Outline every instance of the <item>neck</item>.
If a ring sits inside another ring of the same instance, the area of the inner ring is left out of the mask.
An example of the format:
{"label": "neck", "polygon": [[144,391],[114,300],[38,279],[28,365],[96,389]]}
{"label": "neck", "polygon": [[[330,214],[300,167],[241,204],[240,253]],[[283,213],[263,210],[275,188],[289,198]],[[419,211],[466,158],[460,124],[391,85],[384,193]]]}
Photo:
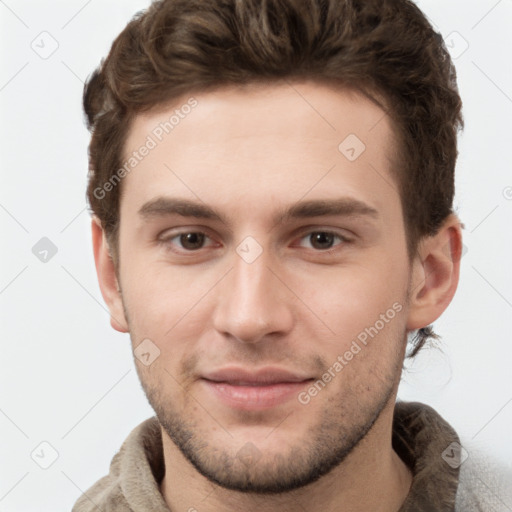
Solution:
{"label": "neck", "polygon": [[249,494],[225,489],[211,482],[199,473],[184,457],[163,430],[162,434],[166,472],[161,484],[161,492],[171,511],[185,510],[207,512],[227,512],[243,510],[250,512],[268,511],[291,512],[297,510],[297,502],[307,512],[318,512],[328,510],[359,512],[371,510],[375,512],[397,512],[406,498],[412,482],[412,475],[409,469],[394,451],[391,444],[394,401],[391,401],[369,432],[340,465],[316,482],[291,492],[274,495]]}

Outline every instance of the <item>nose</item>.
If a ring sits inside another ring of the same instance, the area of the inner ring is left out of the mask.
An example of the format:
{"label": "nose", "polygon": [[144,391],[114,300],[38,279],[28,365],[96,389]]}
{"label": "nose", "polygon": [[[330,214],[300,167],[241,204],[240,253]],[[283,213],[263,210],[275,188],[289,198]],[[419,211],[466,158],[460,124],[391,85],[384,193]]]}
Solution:
{"label": "nose", "polygon": [[216,330],[224,335],[245,343],[258,343],[287,333],[291,330],[293,323],[293,299],[291,295],[278,277],[278,270],[273,268],[270,260],[264,252],[255,261],[249,262],[245,260],[236,253],[234,257],[234,264],[226,279],[222,281],[214,314],[213,323]]}

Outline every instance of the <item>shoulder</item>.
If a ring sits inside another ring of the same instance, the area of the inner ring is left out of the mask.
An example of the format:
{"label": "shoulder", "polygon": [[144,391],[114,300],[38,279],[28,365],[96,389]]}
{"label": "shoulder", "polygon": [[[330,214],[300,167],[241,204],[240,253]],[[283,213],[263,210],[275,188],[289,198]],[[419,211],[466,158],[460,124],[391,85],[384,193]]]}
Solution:
{"label": "shoulder", "polygon": [[71,512],[116,511],[141,510],[142,504],[147,504],[148,508],[142,508],[146,510],[159,511],[168,510],[163,502],[158,489],[158,483],[163,475],[164,468],[160,427],[157,418],[153,417],[146,420],[133,429],[113,458],[111,462],[108,474],[100,479],[78,498]]}
{"label": "shoulder", "polygon": [[456,512],[510,512],[512,508],[512,465],[506,465],[487,455],[482,448],[470,442],[461,441],[466,458],[460,467],[458,491],[456,497]]}

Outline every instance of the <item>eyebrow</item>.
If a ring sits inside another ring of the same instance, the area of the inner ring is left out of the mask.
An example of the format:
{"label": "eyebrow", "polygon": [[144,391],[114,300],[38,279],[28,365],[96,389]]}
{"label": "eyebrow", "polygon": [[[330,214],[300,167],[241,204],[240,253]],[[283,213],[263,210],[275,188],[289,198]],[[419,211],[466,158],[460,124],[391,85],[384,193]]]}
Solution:
{"label": "eyebrow", "polygon": [[159,197],[155,199],[147,202],[139,209],[139,215],[146,220],[157,217],[166,216],[174,214],[186,217],[193,217],[218,221],[225,222],[225,219],[211,208],[204,204],[182,199],[178,199],[167,197]]}
{"label": "eyebrow", "polygon": [[[379,218],[379,211],[356,198],[344,198],[302,201],[278,213],[274,219],[274,223],[280,223],[295,219],[300,219],[327,216],[364,217]],[[145,203],[139,210],[139,215],[145,220],[172,215],[219,221],[229,226],[228,220],[224,216],[205,204],[188,200],[169,197],[159,197]]]}
{"label": "eyebrow", "polygon": [[359,200],[351,198],[340,198],[338,199],[312,200],[297,203],[277,216],[276,222],[281,222],[293,219],[309,218],[323,216],[344,216],[348,217],[365,216],[375,218],[379,218],[379,212],[374,208]]}

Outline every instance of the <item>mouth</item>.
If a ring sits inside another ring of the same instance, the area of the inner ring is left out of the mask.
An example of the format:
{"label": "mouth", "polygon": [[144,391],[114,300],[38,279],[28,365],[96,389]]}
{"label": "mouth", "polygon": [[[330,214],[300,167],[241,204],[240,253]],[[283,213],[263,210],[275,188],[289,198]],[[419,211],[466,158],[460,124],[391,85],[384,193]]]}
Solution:
{"label": "mouth", "polygon": [[312,377],[282,369],[266,367],[253,372],[240,368],[226,368],[206,374],[201,379],[208,392],[212,394],[214,398],[230,408],[241,410],[260,410],[269,409],[281,405],[295,397],[307,385],[314,380]]}

